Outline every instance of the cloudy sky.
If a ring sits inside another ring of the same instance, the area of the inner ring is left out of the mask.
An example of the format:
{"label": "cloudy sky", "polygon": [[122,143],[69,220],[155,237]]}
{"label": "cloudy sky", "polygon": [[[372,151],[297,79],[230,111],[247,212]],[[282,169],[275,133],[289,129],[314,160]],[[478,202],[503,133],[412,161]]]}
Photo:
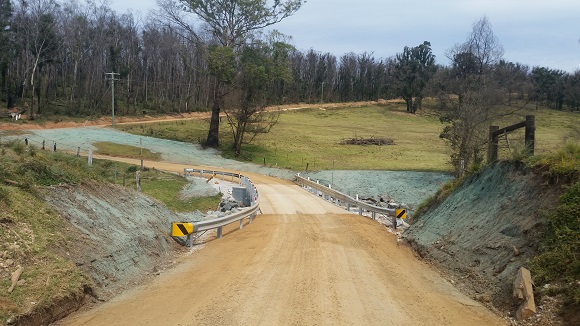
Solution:
{"label": "cloudy sky", "polygon": [[[447,65],[446,51],[456,44],[464,42],[471,31],[473,23],[486,16],[492,25],[493,31],[503,46],[505,59],[533,66],[541,66],[573,72],[580,69],[580,0],[574,0],[309,0],[298,12],[275,26],[280,32],[292,36],[294,45],[300,50],[313,49],[320,52],[329,52],[337,56],[350,52],[360,54],[365,52],[372,53],[375,58],[386,58],[401,52],[405,46],[416,46],[425,41],[429,41],[439,64]],[[109,5],[120,14],[129,10],[138,11],[145,16],[151,10],[157,10],[156,0],[112,0]]]}

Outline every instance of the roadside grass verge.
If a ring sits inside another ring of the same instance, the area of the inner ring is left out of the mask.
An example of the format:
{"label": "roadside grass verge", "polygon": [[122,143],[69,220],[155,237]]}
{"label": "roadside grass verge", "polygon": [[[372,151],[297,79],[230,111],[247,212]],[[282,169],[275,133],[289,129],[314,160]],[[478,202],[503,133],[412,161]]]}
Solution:
{"label": "roadside grass verge", "polygon": [[[179,192],[189,183],[184,177],[172,174],[164,173],[154,170],[145,170],[141,175],[141,180],[142,192],[162,202],[171,210],[175,212],[188,212],[197,210],[204,212],[217,209],[222,197],[222,194],[206,197],[196,197],[185,199],[180,199]],[[137,183],[134,180],[132,184]]]}
{"label": "roadside grass verge", "polygon": [[92,144],[97,148],[95,152],[102,155],[139,159],[158,161],[161,159],[161,154],[152,152],[148,149],[134,146],[127,145],[123,145],[110,142],[97,142]]}

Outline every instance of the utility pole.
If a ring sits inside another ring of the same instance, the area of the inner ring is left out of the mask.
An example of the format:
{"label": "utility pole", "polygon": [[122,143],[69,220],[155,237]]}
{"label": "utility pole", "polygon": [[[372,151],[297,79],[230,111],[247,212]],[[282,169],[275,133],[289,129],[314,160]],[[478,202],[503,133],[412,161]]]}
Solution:
{"label": "utility pole", "polygon": [[116,73],[112,72],[110,73],[105,73],[106,77],[107,80],[111,80],[112,100],[112,124],[114,127],[115,123],[115,97],[114,92],[115,88],[114,84],[115,80],[118,80],[119,73]]}

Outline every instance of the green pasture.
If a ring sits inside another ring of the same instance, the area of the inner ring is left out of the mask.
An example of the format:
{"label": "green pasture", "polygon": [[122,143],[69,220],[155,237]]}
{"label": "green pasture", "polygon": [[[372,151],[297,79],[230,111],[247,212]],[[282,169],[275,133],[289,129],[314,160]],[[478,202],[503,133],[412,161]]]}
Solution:
{"label": "green pasture", "polygon": [[[449,156],[450,150],[446,142],[439,137],[444,125],[429,107],[432,103],[426,102],[426,108],[415,115],[406,112],[403,101],[386,104],[352,108],[313,108],[280,112],[278,122],[268,134],[259,135],[252,143],[243,146],[241,156],[235,159],[295,170],[305,170],[307,165],[310,170],[348,169],[385,170],[450,171]],[[522,109],[516,113],[497,122],[501,128],[523,120],[526,114],[536,114],[536,153],[544,153],[560,147],[568,140],[578,140],[580,120],[580,114],[544,109]],[[118,129],[137,134],[197,143],[205,139],[209,123],[205,120],[185,120],[179,121],[126,125],[117,126]],[[500,158],[507,159],[518,157],[524,149],[523,129],[500,139]],[[394,145],[346,145],[340,144],[344,139],[355,138],[382,138],[394,141]],[[223,118],[220,133],[223,155],[230,158],[235,158],[229,147],[232,139],[229,127]]]}
{"label": "green pasture", "polygon": [[[265,159],[266,165],[296,170],[304,170],[307,163],[310,170],[335,169],[417,170],[426,171],[446,171],[451,168],[447,165],[448,156],[445,143],[439,137],[441,125],[434,115],[413,115],[405,112],[403,104],[391,103],[385,105],[379,105],[356,108],[346,108],[306,109],[280,112],[279,121],[268,134],[259,135],[252,143],[243,147],[242,154],[238,159],[263,164]],[[185,121],[117,126],[118,129],[137,134],[194,142],[205,139],[209,123],[204,120],[189,120]],[[355,137],[392,139],[395,145],[378,146],[340,145],[342,140]],[[231,142],[231,131],[223,119],[220,134],[224,156],[234,158],[228,146]]]}
{"label": "green pasture", "polygon": [[117,157],[123,157],[139,159],[158,161],[161,159],[161,154],[152,152],[146,148],[142,148],[134,146],[127,145],[123,145],[110,142],[97,142],[92,144],[96,147],[95,153],[105,155]]}

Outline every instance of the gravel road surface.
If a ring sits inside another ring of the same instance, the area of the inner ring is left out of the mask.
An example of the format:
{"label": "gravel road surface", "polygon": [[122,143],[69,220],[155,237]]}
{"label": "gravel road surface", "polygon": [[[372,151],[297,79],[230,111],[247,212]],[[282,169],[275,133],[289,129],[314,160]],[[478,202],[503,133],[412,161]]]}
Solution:
{"label": "gravel road surface", "polygon": [[[289,181],[255,174],[248,174],[260,192],[262,213],[252,223],[239,230],[236,222],[224,231],[225,237],[208,242],[204,249],[184,257],[181,266],[158,277],[151,283],[136,288],[91,311],[70,316],[57,325],[332,325],[501,325],[505,323],[476,302],[459,292],[427,264],[418,260],[410,249],[398,246],[394,235],[388,233],[384,227],[367,218],[347,213],[315,196],[304,191]],[[155,162],[159,169],[171,171],[183,171],[183,165]]]}

